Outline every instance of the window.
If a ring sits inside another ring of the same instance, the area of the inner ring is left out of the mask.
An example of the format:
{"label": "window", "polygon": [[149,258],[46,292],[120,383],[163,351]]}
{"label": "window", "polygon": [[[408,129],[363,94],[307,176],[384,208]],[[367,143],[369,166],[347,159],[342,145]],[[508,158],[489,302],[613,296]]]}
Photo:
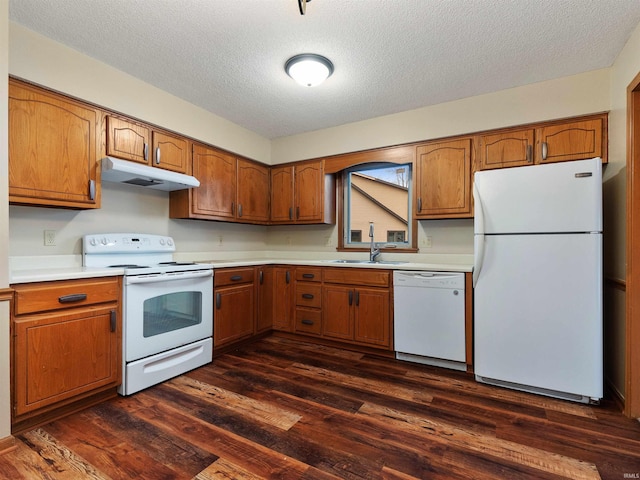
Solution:
{"label": "window", "polygon": [[387,242],[391,243],[398,242],[405,242],[405,231],[387,231]]}
{"label": "window", "polygon": [[412,164],[377,163],[364,166],[360,165],[344,171],[343,178],[343,237],[344,247],[368,247],[370,241],[369,226],[373,221],[374,231],[374,242],[382,244],[382,247],[404,249],[411,248],[412,229],[411,212],[411,182]]}

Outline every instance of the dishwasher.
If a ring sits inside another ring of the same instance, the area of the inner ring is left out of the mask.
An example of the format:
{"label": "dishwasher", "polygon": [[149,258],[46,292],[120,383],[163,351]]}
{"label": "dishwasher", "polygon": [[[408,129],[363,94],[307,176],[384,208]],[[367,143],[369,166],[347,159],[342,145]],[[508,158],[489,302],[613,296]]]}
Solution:
{"label": "dishwasher", "polygon": [[393,277],[394,293],[394,340],[397,359],[465,371],[465,273],[425,271],[394,271]]}

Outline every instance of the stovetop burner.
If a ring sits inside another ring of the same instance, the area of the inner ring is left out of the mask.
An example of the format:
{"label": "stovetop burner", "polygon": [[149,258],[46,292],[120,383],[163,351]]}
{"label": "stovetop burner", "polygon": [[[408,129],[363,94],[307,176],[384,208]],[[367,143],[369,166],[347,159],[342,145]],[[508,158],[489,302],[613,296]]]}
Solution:
{"label": "stovetop burner", "polygon": [[108,265],[109,268],[146,268],[146,266],[139,265],[135,264],[115,264],[113,265]]}
{"label": "stovetop burner", "polygon": [[196,263],[194,262],[184,262],[172,261],[168,261],[166,262],[161,262],[157,265],[179,266],[185,266],[192,265],[196,265]]}

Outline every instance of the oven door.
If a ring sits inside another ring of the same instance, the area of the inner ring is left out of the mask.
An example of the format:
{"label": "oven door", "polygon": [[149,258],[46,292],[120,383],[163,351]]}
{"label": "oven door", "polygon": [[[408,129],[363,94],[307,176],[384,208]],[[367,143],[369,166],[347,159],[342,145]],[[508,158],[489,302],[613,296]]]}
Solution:
{"label": "oven door", "polygon": [[213,270],[201,270],[199,271],[176,272],[157,274],[144,274],[125,277],[124,300],[124,333],[125,361],[129,362],[213,336]]}

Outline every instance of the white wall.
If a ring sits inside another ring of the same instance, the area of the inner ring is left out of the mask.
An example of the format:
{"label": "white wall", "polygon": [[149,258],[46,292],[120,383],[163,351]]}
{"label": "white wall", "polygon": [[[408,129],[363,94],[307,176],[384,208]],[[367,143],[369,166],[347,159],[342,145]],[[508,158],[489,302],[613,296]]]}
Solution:
{"label": "white wall", "polygon": [[[9,239],[8,214],[8,204],[6,200],[8,196],[8,126],[7,122],[8,102],[7,80],[8,70],[8,0],[0,0],[0,200],[0,217],[0,289],[8,287],[8,264],[7,260]],[[0,440],[10,435],[10,392],[8,387],[9,383],[9,325],[10,321],[9,312],[9,302],[0,302]]]}
{"label": "white wall", "polygon": [[[611,106],[609,120],[609,164],[605,171],[604,192],[604,227],[605,256],[604,267],[605,277],[624,281],[626,277],[626,183],[627,179],[626,158],[627,151],[626,134],[626,121],[627,87],[640,71],[640,24],[633,33],[611,68]],[[626,351],[625,328],[625,309],[626,293],[616,288],[608,287],[605,290],[605,371],[614,388],[623,396],[625,391],[625,357]]]}
{"label": "white wall", "polygon": [[274,164],[303,159],[312,158],[385,146],[457,135],[508,126],[605,111],[609,109],[609,73],[607,68],[577,75],[473,97],[386,116],[289,137],[283,137],[272,141],[272,160]]}
{"label": "white wall", "polygon": [[152,86],[118,70],[14,23],[9,22],[9,73],[14,75],[96,104],[166,128],[261,162],[269,164],[271,147],[270,140]]}

